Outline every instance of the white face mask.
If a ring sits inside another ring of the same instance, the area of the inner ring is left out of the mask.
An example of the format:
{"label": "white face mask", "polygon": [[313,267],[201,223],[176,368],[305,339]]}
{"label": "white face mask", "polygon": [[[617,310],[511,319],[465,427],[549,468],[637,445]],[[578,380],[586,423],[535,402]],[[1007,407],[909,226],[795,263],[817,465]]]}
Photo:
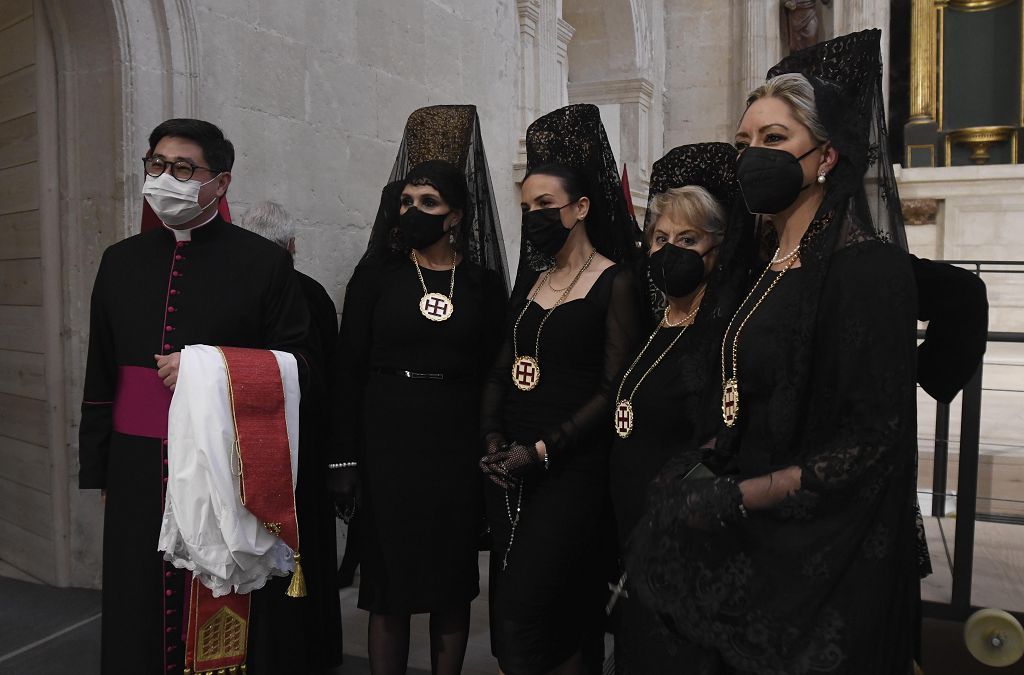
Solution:
{"label": "white face mask", "polygon": [[143,195],[159,219],[166,225],[173,227],[183,224],[195,218],[216,200],[216,195],[208,204],[201,206],[198,202],[199,192],[202,187],[217,179],[220,174],[205,183],[194,180],[183,182],[176,180],[167,172],[155,178],[147,174],[143,189]]}

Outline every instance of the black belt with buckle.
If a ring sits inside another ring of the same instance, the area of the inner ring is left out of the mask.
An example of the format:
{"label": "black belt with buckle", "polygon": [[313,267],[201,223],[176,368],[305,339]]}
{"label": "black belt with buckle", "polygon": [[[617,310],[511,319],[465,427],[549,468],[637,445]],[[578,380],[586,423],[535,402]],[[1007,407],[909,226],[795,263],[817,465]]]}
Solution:
{"label": "black belt with buckle", "polygon": [[394,368],[380,367],[375,367],[371,369],[373,373],[383,375],[400,377],[404,377],[410,379],[416,379],[440,381],[453,381],[469,379],[473,376],[469,373],[424,373]]}

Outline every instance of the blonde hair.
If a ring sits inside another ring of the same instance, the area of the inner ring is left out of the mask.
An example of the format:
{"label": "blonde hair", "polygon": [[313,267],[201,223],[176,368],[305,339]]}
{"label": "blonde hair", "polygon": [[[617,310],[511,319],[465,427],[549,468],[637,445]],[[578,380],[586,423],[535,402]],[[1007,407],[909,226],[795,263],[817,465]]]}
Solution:
{"label": "blonde hair", "polygon": [[683,222],[705,231],[715,239],[716,243],[721,241],[725,232],[725,213],[722,206],[705,188],[694,185],[672,188],[659,194],[651,201],[649,208],[651,215],[645,234],[648,241],[659,218],[664,216],[676,223]]}
{"label": "blonde hair", "polygon": [[804,75],[797,73],[787,73],[773,77],[752,91],[746,99],[747,110],[755,101],[765,98],[777,98],[788,104],[796,120],[807,127],[816,144],[821,145],[829,140],[829,135],[819,117],[813,87]]}

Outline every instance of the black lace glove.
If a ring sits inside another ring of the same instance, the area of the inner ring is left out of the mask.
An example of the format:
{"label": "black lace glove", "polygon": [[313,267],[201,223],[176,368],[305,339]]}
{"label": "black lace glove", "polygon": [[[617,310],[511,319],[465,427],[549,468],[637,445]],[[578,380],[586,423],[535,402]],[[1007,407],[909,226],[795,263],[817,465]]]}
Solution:
{"label": "black lace glove", "polygon": [[492,433],[487,435],[485,441],[486,453],[488,456],[504,449],[507,444],[505,437],[501,434],[497,433]]}
{"label": "black lace glove", "polygon": [[719,530],[747,515],[742,503],[742,494],[736,481],[730,478],[717,477],[656,483],[652,497],[652,505],[656,505],[655,512],[662,527],[671,528],[678,525],[706,531]]}
{"label": "black lace glove", "polygon": [[517,486],[521,478],[534,468],[543,463],[534,445],[528,445],[518,442],[513,442],[481,459],[480,464],[481,470],[496,484],[500,487],[507,490]]}

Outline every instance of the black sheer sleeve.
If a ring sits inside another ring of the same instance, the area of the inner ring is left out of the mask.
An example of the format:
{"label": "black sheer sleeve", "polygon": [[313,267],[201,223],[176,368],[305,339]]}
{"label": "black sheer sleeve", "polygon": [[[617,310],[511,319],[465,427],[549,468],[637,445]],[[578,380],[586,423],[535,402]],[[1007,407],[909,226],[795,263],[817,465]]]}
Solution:
{"label": "black sheer sleeve", "polygon": [[332,397],[332,440],[328,454],[330,463],[357,461],[362,445],[362,403],[369,375],[369,367],[372,337],[372,319],[380,288],[380,267],[374,263],[364,263],[357,266],[347,285],[335,354],[334,385],[331,389]]}
{"label": "black sheer sleeve", "polygon": [[852,247],[836,254],[821,296],[804,448],[801,454],[801,488],[786,503],[809,506],[807,491],[819,508],[846,508],[852,496],[877,491],[894,473],[905,471],[915,463],[914,442],[916,431],[915,344],[917,308],[917,292],[908,257],[896,248],[878,242]]}
{"label": "black sheer sleeve", "polygon": [[481,397],[481,436],[484,439],[493,434],[505,435],[502,411],[507,390],[510,385],[510,374],[514,357],[512,339],[512,325],[514,321],[511,312],[521,308],[528,292],[532,287],[539,273],[529,270],[521,270],[511,299],[507,304],[508,309],[500,322],[501,330],[496,336],[497,348],[484,382]]}
{"label": "black sheer sleeve", "polygon": [[551,463],[556,463],[565,452],[573,447],[580,435],[607,421],[611,411],[613,391],[618,377],[635,353],[641,325],[643,321],[639,295],[636,288],[633,276],[625,267],[619,266],[611,285],[605,321],[605,345],[601,379],[598,388],[590,399],[565,421],[542,435]]}
{"label": "black sheer sleeve", "polygon": [[924,340],[918,347],[918,381],[926,392],[938,401],[948,404],[976,372],[986,349],[988,322],[988,304],[985,284],[978,276],[961,268],[911,256],[918,291],[920,320],[929,322]]}
{"label": "black sheer sleeve", "polygon": [[80,460],[79,485],[80,489],[102,489],[106,487],[107,464],[112,428],[112,413],[117,381],[117,369],[114,336],[106,308],[108,293],[105,281],[106,276],[107,258],[105,253],[98,270],[91,297],[88,353],[79,432],[79,456]]}
{"label": "black sheer sleeve", "polygon": [[481,342],[479,372],[486,377],[486,381],[490,382],[491,370],[499,352],[502,348],[505,335],[504,327],[508,308],[508,301],[503,280],[499,277],[498,273],[485,269],[482,276],[484,305],[481,332]]}

